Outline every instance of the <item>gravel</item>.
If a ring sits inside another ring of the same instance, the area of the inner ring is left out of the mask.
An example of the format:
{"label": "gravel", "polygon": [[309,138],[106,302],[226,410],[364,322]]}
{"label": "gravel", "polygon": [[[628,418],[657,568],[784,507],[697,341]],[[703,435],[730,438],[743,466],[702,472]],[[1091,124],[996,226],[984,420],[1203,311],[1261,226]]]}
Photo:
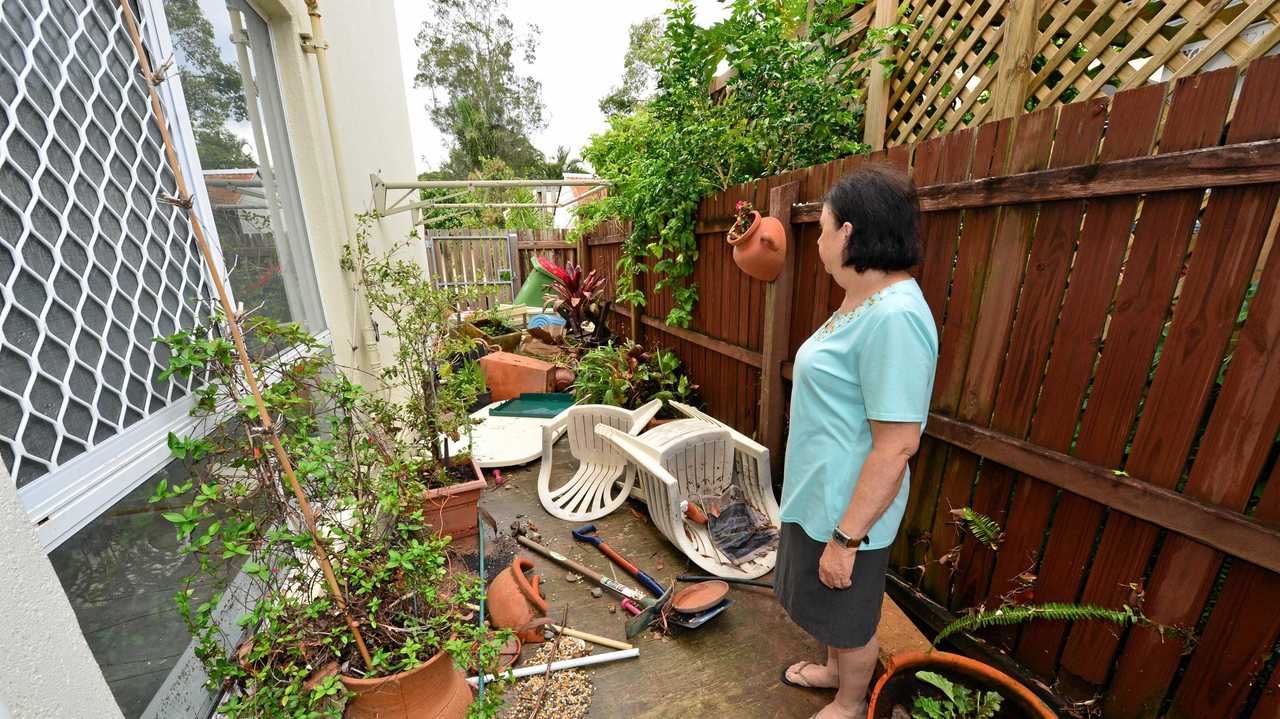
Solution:
{"label": "gravel", "polygon": [[[536,706],[544,682],[549,682],[539,715],[539,719],[582,719],[587,716],[594,692],[594,687],[586,672],[581,669],[552,671],[549,679],[540,674],[522,679],[508,691],[505,707],[501,715],[504,719],[526,719],[531,716]],[[561,640],[555,661],[580,657],[591,653],[585,642],[567,637]],[[522,665],[547,664],[554,642],[546,642],[539,647],[533,656]]]}

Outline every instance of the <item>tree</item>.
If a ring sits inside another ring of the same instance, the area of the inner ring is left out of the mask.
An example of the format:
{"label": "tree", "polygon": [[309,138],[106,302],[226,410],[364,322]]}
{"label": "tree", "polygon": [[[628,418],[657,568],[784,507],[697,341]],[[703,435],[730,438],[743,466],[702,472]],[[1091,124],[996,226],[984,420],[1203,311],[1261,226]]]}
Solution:
{"label": "tree", "polygon": [[518,175],[532,174],[542,168],[545,161],[528,137],[544,126],[541,85],[535,78],[518,73],[514,64],[516,56],[531,64],[536,54],[538,30],[531,25],[519,36],[506,13],[506,0],[431,0],[433,19],[425,22],[415,41],[421,51],[415,85],[431,91],[430,115],[433,123],[448,138],[450,154],[443,171],[452,178],[462,178],[482,167],[485,158],[499,158]]}
{"label": "tree", "polygon": [[573,156],[570,148],[563,146],[558,146],[554,156],[548,158],[541,176],[548,179],[562,179],[566,173],[581,173],[587,171],[581,159]]}
{"label": "tree", "polygon": [[203,169],[229,169],[255,167],[259,164],[248,149],[246,143],[227,128],[228,121],[246,121],[247,113],[240,75],[237,68],[223,60],[215,43],[214,29],[196,0],[165,0],[165,12],[176,52],[175,61],[181,72],[183,89],[197,142],[197,150]]}
{"label": "tree", "polygon": [[670,43],[665,34],[665,26],[661,17],[653,16],[631,25],[629,31],[629,45],[624,58],[624,69],[621,84],[599,101],[600,110],[609,116],[634,112],[641,103],[651,98],[655,90],[658,76],[658,67],[670,51]]}
{"label": "tree", "polygon": [[[431,229],[465,228],[526,229],[542,229],[550,226],[551,214],[543,208],[482,208],[464,209],[442,208],[423,208],[422,213],[424,225]],[[452,204],[487,203],[534,203],[534,194],[530,188],[477,188],[466,190],[447,188],[424,188],[419,193],[420,199]],[[480,167],[467,175],[466,179],[484,180],[515,179],[516,175],[501,158],[482,158]],[[442,171],[420,173],[419,180],[454,179]]]}

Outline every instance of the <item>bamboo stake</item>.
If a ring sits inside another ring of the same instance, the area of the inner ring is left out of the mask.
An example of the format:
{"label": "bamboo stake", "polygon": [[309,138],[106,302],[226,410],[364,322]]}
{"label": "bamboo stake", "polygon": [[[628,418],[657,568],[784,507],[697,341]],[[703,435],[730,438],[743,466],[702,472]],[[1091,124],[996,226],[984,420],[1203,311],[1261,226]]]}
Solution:
{"label": "bamboo stake", "polygon": [[298,502],[308,530],[312,537],[317,560],[322,569],[332,596],[354,634],[355,641],[366,667],[372,667],[372,661],[358,626],[347,610],[347,605],[337,581],[317,528],[312,507],[304,495],[291,462],[276,433],[258,385],[237,319],[224,283],[204,234],[202,226],[193,205],[167,126],[167,121],[156,88],[156,82],[142,42],[136,20],[127,0],[118,0],[142,72],[148,85],[150,102],[157,127],[164,145],[168,163],[175,179],[179,199],[187,210],[193,233],[222,305],[245,377],[256,406],[263,432],[269,437],[278,461]]}

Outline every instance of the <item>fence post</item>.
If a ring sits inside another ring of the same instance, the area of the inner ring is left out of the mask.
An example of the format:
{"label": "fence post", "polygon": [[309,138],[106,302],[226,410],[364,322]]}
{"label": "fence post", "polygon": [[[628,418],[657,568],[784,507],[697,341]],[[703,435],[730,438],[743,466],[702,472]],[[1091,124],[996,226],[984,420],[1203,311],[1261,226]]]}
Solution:
{"label": "fence post", "polygon": [[[870,60],[867,72],[867,89],[864,116],[864,142],[871,146],[871,150],[879,150],[884,148],[886,140],[885,136],[889,110],[888,105],[889,79],[878,61],[885,58],[880,54]],[[897,19],[898,7],[895,0],[875,0],[875,15],[871,29],[881,29],[891,26]],[[891,45],[882,45],[881,53],[885,52],[886,48],[893,52]]]}
{"label": "fence post", "polygon": [[789,354],[789,333],[794,291],[794,279],[797,253],[791,221],[792,206],[798,199],[800,182],[790,182],[770,190],[768,212],[782,223],[786,237],[787,249],[781,272],[775,281],[767,285],[763,324],[764,328],[761,379],[760,438],[772,456],[771,464],[776,477],[780,471],[785,449],[783,442],[786,397],[782,385],[782,366]]}
{"label": "fence post", "polygon": [[1031,67],[1034,57],[1034,40],[1038,33],[1038,16],[1035,10],[1039,0],[1012,0],[1007,4],[1008,12],[1004,19],[1005,27],[1001,41],[991,119],[996,120],[1008,118],[1021,113],[1031,88],[1031,82],[1034,76]]}

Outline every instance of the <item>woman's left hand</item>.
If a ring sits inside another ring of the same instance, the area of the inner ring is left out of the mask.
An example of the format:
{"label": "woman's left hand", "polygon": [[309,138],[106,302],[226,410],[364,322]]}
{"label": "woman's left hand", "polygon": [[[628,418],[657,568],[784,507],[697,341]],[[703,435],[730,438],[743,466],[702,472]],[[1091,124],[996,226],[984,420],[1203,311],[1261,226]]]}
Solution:
{"label": "woman's left hand", "polygon": [[845,589],[851,586],[853,569],[857,552],[857,548],[844,548],[828,542],[819,561],[819,579],[826,586],[833,589]]}

